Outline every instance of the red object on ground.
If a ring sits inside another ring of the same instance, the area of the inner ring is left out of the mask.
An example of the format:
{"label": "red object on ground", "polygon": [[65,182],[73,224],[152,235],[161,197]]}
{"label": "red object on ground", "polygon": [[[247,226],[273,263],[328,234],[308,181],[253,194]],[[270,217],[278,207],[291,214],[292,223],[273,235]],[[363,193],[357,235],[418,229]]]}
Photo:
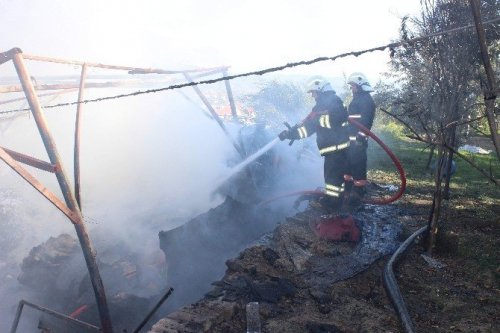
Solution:
{"label": "red object on ground", "polygon": [[346,216],[335,216],[323,217],[316,221],[315,225],[313,225],[313,230],[317,236],[321,238],[326,239],[337,241],[345,241],[358,242],[360,239],[360,231],[353,218],[351,214]]}

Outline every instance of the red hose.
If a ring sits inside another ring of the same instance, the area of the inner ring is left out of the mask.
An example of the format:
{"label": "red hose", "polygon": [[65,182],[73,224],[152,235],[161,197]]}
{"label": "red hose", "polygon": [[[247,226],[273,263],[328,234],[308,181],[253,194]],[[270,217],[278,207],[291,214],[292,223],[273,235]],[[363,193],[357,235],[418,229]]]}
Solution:
{"label": "red hose", "polygon": [[384,150],[389,156],[395,165],[400,175],[401,183],[399,191],[389,198],[383,199],[365,200],[366,203],[382,205],[391,203],[399,199],[403,194],[406,188],[406,178],[403,167],[397,158],[389,148],[372,132],[358,121],[353,119],[349,118],[349,122],[353,124],[359,128],[362,132],[369,136],[377,142]]}
{"label": "red hose", "polygon": [[[365,134],[369,136],[377,142],[384,150],[389,156],[395,165],[399,173],[401,181],[400,190],[390,197],[383,199],[377,199],[365,200],[362,202],[370,204],[383,205],[391,203],[399,199],[403,194],[406,188],[406,177],[404,173],[404,170],[400,162],[390,149],[372,132],[367,128],[359,122],[349,117],[348,121],[353,124],[357,127]],[[298,191],[287,193],[263,201],[258,205],[264,205],[276,200],[286,197],[301,195],[317,195],[319,196],[324,195],[324,192],[319,190],[306,190],[302,191]]]}

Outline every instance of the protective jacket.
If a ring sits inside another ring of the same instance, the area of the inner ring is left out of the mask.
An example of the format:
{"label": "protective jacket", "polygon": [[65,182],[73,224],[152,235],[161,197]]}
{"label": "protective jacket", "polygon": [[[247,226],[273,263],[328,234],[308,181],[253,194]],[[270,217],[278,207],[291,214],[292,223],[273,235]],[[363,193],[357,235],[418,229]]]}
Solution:
{"label": "protective jacket", "polygon": [[[353,94],[353,98],[351,102],[348,107],[349,118],[353,118],[369,129],[371,129],[373,123],[375,112],[376,107],[374,102],[369,92],[360,91]],[[352,140],[360,139],[361,137],[365,137],[365,134],[358,129],[355,125],[351,124],[349,127],[349,138]]]}
{"label": "protective jacket", "polygon": [[[349,162],[347,178],[351,177],[354,181],[354,188],[361,196],[364,192],[364,186],[366,185],[367,173],[367,155],[368,137],[353,124],[349,124],[349,131],[350,146],[349,153]],[[374,118],[376,106],[369,92],[363,91],[358,91],[353,94],[353,98],[348,107],[349,118],[353,118],[369,129],[371,129]]]}
{"label": "protective jacket", "polygon": [[300,123],[293,128],[290,133],[290,139],[302,139],[310,136],[316,132],[316,141],[321,155],[329,154],[349,147],[348,121],[347,123],[348,115],[346,109],[341,100],[334,91],[321,92],[316,101],[316,104],[309,115]]}

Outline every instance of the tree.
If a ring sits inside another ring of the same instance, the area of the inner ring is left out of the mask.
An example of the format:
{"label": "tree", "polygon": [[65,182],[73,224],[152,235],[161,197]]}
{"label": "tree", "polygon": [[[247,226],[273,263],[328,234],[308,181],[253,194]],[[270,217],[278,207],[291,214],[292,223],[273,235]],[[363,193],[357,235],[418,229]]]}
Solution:
{"label": "tree", "polygon": [[307,96],[301,88],[292,83],[284,83],[275,80],[264,82],[257,93],[245,96],[243,100],[245,104],[251,107],[255,110],[257,121],[261,121],[265,122],[271,126],[279,129],[283,127],[283,122],[286,121],[293,123],[298,122],[304,114],[304,110],[308,109]]}
{"label": "tree", "polygon": [[[474,23],[469,3],[464,0],[421,0],[422,10],[419,17],[402,19],[401,36],[406,43],[394,52],[391,63],[393,72],[398,79],[396,84],[401,88],[389,94],[393,97],[388,103],[392,114],[406,125],[410,132],[411,137],[428,143],[437,150],[435,173],[435,184],[433,200],[429,221],[430,229],[427,250],[431,252],[435,242],[442,201],[448,197],[451,163],[458,146],[462,143],[467,134],[466,127],[459,125],[468,123],[470,119],[477,119],[479,113],[484,112],[484,105],[478,101],[484,76],[480,69],[480,51],[476,36],[471,29],[456,29]],[[491,47],[495,48],[494,59],[498,59],[498,45],[500,32],[497,25],[487,31]],[[500,7],[497,1],[483,1],[488,9],[484,13],[492,13],[497,17]],[[431,36],[427,38],[418,38],[416,42],[411,41],[416,37]],[[444,34],[437,34],[444,31],[451,31]]]}

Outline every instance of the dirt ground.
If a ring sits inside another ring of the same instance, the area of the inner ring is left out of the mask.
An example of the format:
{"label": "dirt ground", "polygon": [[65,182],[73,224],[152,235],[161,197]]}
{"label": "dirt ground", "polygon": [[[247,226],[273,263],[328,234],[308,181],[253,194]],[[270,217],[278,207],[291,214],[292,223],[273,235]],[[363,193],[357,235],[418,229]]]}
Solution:
{"label": "dirt ground", "polygon": [[[246,328],[245,304],[252,299],[251,292],[266,290],[273,296],[260,299],[260,315],[262,323],[262,332],[285,333],[309,332],[314,333],[388,333],[405,332],[383,285],[383,272],[390,255],[384,256],[349,278],[328,282],[324,280],[316,286],[304,282],[304,271],[297,273],[278,249],[271,250],[264,246],[254,246],[245,250],[236,258],[228,260],[226,274],[222,280],[214,283],[214,289],[201,300],[170,315],[153,326],[150,333],[197,332],[244,332]],[[414,244],[395,266],[394,272],[401,292],[410,314],[416,332],[434,333],[455,332],[500,333],[500,206],[497,199],[492,202],[469,193],[462,198],[458,194],[443,205],[440,222],[437,244],[430,255],[425,252],[425,238],[417,239]],[[392,205],[388,219],[397,219],[403,226],[401,242],[427,223],[431,204],[432,190],[413,187],[401,199]],[[343,242],[315,241],[293,233],[285,242],[297,243],[302,250],[329,255],[349,252],[354,248],[353,244]],[[488,149],[492,148],[479,139],[468,143]],[[313,270],[308,273],[318,274]]]}
{"label": "dirt ground", "polygon": [[[308,273],[298,272],[294,268],[301,259],[287,260],[286,255],[276,247],[272,249],[258,245],[246,249],[236,258],[228,261],[226,274],[222,280],[214,283],[215,288],[199,301],[171,314],[153,326],[151,332],[159,333],[176,332],[245,332],[245,304],[259,295],[262,332],[284,333],[309,332],[316,333],[393,332],[404,332],[382,282],[383,271],[389,256],[385,256],[371,264],[367,269],[344,280],[328,282],[325,278],[316,285],[304,276],[319,273],[314,267]],[[466,212],[448,213],[443,224],[438,246],[434,251],[430,261],[425,260],[422,240],[418,241],[396,266],[395,274],[417,332],[472,332],[491,333],[500,331],[499,253],[498,248],[500,230],[498,220],[479,220],[471,208]],[[417,193],[413,193],[397,204],[392,214],[404,224],[402,240],[426,223],[429,202]],[[305,252],[324,253],[347,253],[353,249],[353,244],[343,242],[315,241],[306,236],[281,231]],[[306,265],[311,259],[305,259],[301,262]]]}
{"label": "dirt ground", "polygon": [[[497,218],[481,218],[474,209],[474,204],[470,203],[470,209],[459,211],[450,210],[442,223],[437,245],[432,257],[442,263],[442,268],[430,266],[423,258],[423,246],[417,245],[408,254],[397,268],[397,278],[418,332],[500,332],[500,326],[500,254],[499,250],[500,238],[499,207],[493,207]],[[412,201],[405,200],[407,206]],[[427,208],[421,207],[422,213]]]}

